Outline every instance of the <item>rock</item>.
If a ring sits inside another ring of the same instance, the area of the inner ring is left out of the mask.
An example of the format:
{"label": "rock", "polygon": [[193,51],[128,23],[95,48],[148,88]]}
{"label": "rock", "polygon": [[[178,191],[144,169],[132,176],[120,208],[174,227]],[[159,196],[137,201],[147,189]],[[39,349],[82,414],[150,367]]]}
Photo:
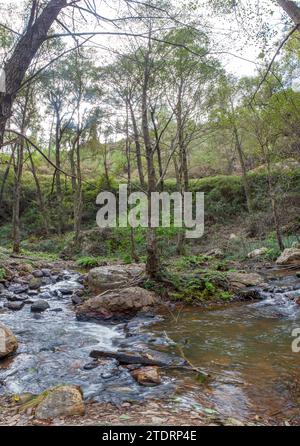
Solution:
{"label": "rock", "polygon": [[44,293],[40,293],[38,296],[39,300],[43,300],[52,299],[53,297],[51,293],[49,292],[42,292]]}
{"label": "rock", "polygon": [[92,361],[88,363],[83,366],[83,370],[88,370],[86,371],[92,370],[98,367],[99,365],[98,361]]}
{"label": "rock", "polygon": [[108,312],[115,315],[134,314],[140,311],[144,311],[149,308],[160,303],[160,300],[155,293],[139,287],[131,287],[113,291],[111,291],[87,300],[84,304],[79,307],[79,312],[82,313]]}
{"label": "rock", "polygon": [[33,277],[29,282],[29,284],[28,284],[30,289],[36,290],[40,288],[42,284],[42,282],[41,278],[37,277]]}
{"label": "rock", "polygon": [[15,336],[9,328],[0,323],[0,358],[3,358],[13,353],[17,350],[18,346],[18,344],[17,340]]}
{"label": "rock", "polygon": [[30,274],[32,273],[34,269],[31,264],[23,264],[20,266],[20,270],[25,273]]}
{"label": "rock", "polygon": [[37,300],[39,301],[34,302],[31,307],[31,312],[40,313],[38,312],[43,312],[48,309],[50,308],[50,306],[47,301],[41,300]]}
{"label": "rock", "polygon": [[247,273],[235,272],[231,272],[227,274],[227,278],[229,279],[230,285],[233,290],[238,290],[242,289],[246,287],[258,286],[263,284],[265,282],[264,281],[263,277],[256,273]]}
{"label": "rock", "polygon": [[82,394],[79,388],[72,386],[63,385],[47,390],[49,391],[44,392],[45,396],[41,402],[36,408],[35,413],[35,417],[39,419],[51,419],[59,417],[79,415],[84,415],[85,409]]}
{"label": "rock", "polygon": [[300,297],[296,300],[296,304],[300,305]]}
{"label": "rock", "polygon": [[299,242],[295,242],[292,244],[292,248],[300,249],[300,242],[298,241]]}
{"label": "rock", "polygon": [[13,302],[17,302],[17,301],[21,302],[26,300],[28,299],[28,295],[26,294],[19,294],[17,295],[12,293],[6,297],[8,301]]}
{"label": "rock", "polygon": [[8,291],[9,291],[16,294],[20,294],[26,292],[28,289],[28,285],[18,284],[13,284],[9,286]]}
{"label": "rock", "polygon": [[16,296],[14,293],[6,290],[2,290],[0,294],[0,298],[6,299],[11,301],[14,300],[15,300]]}
{"label": "rock", "polygon": [[258,289],[243,289],[238,292],[238,296],[239,296],[241,300],[245,301],[254,300],[259,300],[263,299]]}
{"label": "rock", "polygon": [[296,248],[288,248],[290,249],[285,249],[279,258],[277,259],[276,264],[281,265],[289,265],[300,264],[300,249]]}
{"label": "rock", "polygon": [[24,306],[24,302],[9,302],[5,304],[5,308],[6,307],[10,310],[14,311],[18,311],[22,309]]}
{"label": "rock", "polygon": [[79,297],[83,297],[85,293],[85,290],[83,289],[78,289],[74,291],[73,294],[74,295],[78,296]]}
{"label": "rock", "polygon": [[91,289],[99,291],[103,291],[111,289],[115,289],[120,287],[127,283],[135,277],[144,272],[144,265],[136,264],[131,265],[113,265],[105,266],[94,268],[89,272],[88,277],[88,284]]}
{"label": "rock", "polygon": [[48,277],[52,276],[51,275],[51,270],[47,268],[42,268],[44,269],[41,269],[42,274],[43,272],[43,276]]}
{"label": "rock", "polygon": [[42,278],[43,276],[43,272],[40,270],[34,270],[33,272],[32,270],[32,275],[36,278]]}
{"label": "rock", "polygon": [[72,298],[72,303],[75,305],[80,305],[84,302],[83,301],[82,297],[75,295],[73,295]]}
{"label": "rock", "polygon": [[238,236],[236,234],[232,233],[231,233],[229,237],[230,240],[237,240],[238,238]]}
{"label": "rock", "polygon": [[247,257],[250,258],[254,258],[259,257],[267,253],[268,252],[268,248],[264,247],[258,249],[256,249],[249,253],[248,253]]}
{"label": "rock", "polygon": [[58,292],[59,291],[62,295],[69,295],[73,294],[73,290],[70,288],[59,288]]}
{"label": "rock", "polygon": [[136,381],[141,385],[146,386],[155,386],[161,384],[161,380],[158,369],[157,367],[141,367],[143,368],[137,369],[132,371],[131,374]]}

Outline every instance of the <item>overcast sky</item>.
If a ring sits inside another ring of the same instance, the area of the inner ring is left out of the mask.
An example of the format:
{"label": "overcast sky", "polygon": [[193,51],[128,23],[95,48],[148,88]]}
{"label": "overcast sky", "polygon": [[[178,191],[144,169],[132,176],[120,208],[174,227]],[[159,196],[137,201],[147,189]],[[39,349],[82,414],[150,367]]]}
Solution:
{"label": "overcast sky", "polygon": [[[254,62],[262,63],[258,57],[263,48],[263,41],[255,42],[254,37],[255,31],[251,36],[251,29],[242,33],[238,24],[234,16],[227,16],[223,19],[207,18],[208,13],[205,11],[201,12],[211,27],[210,32],[211,37],[215,42],[215,47],[219,50],[228,51],[240,57],[236,57],[223,53],[219,55],[220,59],[229,72],[239,76],[255,74],[256,64],[242,59],[247,59]],[[98,45],[106,47],[112,47],[116,49],[121,49],[126,42],[126,38],[121,38],[102,36],[96,36],[91,40],[96,44],[99,57],[99,61],[109,60],[108,52],[100,49]],[[262,9],[271,7],[275,13],[271,16],[263,12],[262,17],[262,21],[271,24],[271,28],[279,33],[282,29],[282,13],[281,9],[275,7],[271,0],[260,0],[259,4]],[[118,8],[119,2],[106,0],[95,0],[99,2],[99,10],[103,16],[111,18],[115,17],[121,14]],[[16,20],[16,14],[10,15],[4,12],[2,15],[2,21],[13,28],[20,30],[21,25],[20,21]],[[17,11],[21,9],[24,0],[1,0],[0,3],[2,11],[5,6],[13,5],[12,11]],[[241,0],[245,5],[249,5],[250,8],[257,4],[257,0]],[[274,37],[272,41],[274,48],[268,48],[268,55],[273,56],[275,49],[276,37]],[[111,25],[102,23],[101,30],[112,30]],[[184,0],[174,0],[174,7],[181,5]],[[85,24],[85,30],[94,30],[89,24]],[[253,22],[253,29],[258,29],[260,26]],[[121,25],[123,31],[125,25]],[[197,13],[195,13],[195,18],[197,17]]]}

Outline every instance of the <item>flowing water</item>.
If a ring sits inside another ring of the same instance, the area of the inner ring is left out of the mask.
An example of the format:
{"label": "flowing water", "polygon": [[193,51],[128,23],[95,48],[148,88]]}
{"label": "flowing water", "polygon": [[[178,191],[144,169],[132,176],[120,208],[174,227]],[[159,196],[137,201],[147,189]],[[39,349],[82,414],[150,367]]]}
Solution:
{"label": "flowing water", "polygon": [[181,397],[183,404],[193,399],[223,415],[243,419],[256,416],[270,417],[282,414],[300,418],[300,353],[292,353],[292,330],[300,327],[300,305],[295,302],[300,296],[300,280],[295,275],[274,280],[268,291],[262,292],[263,300],[249,304],[240,304],[213,311],[204,312],[193,309],[183,311],[155,327],[155,333],[165,333],[173,340],[181,345],[187,358],[195,365],[210,373],[211,377],[206,385],[198,385],[193,374],[185,376],[182,391],[186,390],[185,397]]}
{"label": "flowing water", "polygon": [[[81,287],[78,274],[65,272],[65,280],[44,286],[42,291],[51,293],[49,299],[50,309],[40,314],[30,312],[30,304],[26,304],[21,311],[12,312],[4,308],[0,311],[0,321],[12,329],[19,341],[18,354],[11,359],[0,362],[0,394],[38,393],[52,386],[64,383],[81,385],[85,398],[119,403],[126,400],[138,400],[148,397],[164,398],[172,395],[176,378],[180,404],[188,405],[215,411],[224,416],[246,419],[257,416],[273,417],[280,413],[288,414],[292,417],[299,417],[300,397],[300,353],[292,353],[292,330],[300,326],[300,306],[295,302],[300,295],[300,280],[295,275],[276,279],[270,282],[267,290],[262,292],[263,299],[249,304],[236,304],[212,311],[203,311],[197,308],[187,309],[153,326],[140,330],[139,320],[133,320],[125,329],[124,324],[114,326],[90,322],[81,322],[76,319],[70,295],[59,291],[63,289],[73,291]],[[207,383],[201,384],[195,378],[195,374],[185,371],[169,372],[162,385],[155,388],[140,387],[132,378],[128,370],[118,366],[116,361],[110,360],[96,368],[89,367],[91,349],[116,350],[120,348],[135,351],[144,351],[145,345],[172,354],[178,353],[176,348],[168,340],[173,340],[181,345],[187,358],[195,365],[207,371],[212,376]],[[39,297],[29,297],[34,301]],[[129,326],[131,331],[128,337]]]}
{"label": "flowing water", "polygon": [[[0,322],[10,328],[17,337],[19,344],[17,355],[10,359],[0,362],[0,394],[14,394],[29,393],[38,394],[52,386],[63,384],[72,384],[81,386],[86,399],[119,403],[126,400],[138,400],[168,391],[170,382],[165,382],[160,388],[154,389],[141,388],[133,379],[128,371],[122,367],[114,360],[105,361],[102,365],[94,369],[87,366],[93,361],[89,358],[89,354],[93,349],[113,351],[118,349],[119,344],[125,340],[124,325],[114,326],[90,322],[81,322],[76,319],[70,294],[63,294],[58,290],[70,290],[70,292],[82,287],[78,281],[79,275],[65,271],[66,279],[57,283],[44,286],[40,292],[51,294],[47,300],[51,308],[40,314],[31,313],[31,304],[26,304],[21,311],[14,312],[4,309],[0,313]],[[39,300],[30,296],[30,301]]]}

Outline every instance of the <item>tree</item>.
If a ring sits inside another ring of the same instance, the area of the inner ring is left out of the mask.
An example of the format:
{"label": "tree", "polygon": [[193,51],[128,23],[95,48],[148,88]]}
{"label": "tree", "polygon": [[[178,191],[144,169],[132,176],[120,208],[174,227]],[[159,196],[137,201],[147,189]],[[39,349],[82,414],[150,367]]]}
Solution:
{"label": "tree", "polygon": [[6,63],[4,68],[6,80],[6,91],[0,94],[0,146],[2,145],[6,123],[11,115],[12,107],[26,73],[34,57],[46,39],[49,31],[55,20],[63,8],[67,6],[67,0],[50,0],[39,15],[39,1],[33,0],[31,8],[30,15],[25,31],[18,41],[10,58]]}

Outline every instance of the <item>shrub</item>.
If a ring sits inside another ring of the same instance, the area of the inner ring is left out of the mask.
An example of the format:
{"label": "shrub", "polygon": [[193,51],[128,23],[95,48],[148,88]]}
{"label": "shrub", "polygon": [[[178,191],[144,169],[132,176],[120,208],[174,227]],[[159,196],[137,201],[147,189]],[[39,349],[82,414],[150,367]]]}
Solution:
{"label": "shrub", "polygon": [[100,261],[99,258],[93,257],[89,257],[88,256],[84,257],[78,258],[76,262],[79,267],[87,268],[91,268],[99,266]]}

